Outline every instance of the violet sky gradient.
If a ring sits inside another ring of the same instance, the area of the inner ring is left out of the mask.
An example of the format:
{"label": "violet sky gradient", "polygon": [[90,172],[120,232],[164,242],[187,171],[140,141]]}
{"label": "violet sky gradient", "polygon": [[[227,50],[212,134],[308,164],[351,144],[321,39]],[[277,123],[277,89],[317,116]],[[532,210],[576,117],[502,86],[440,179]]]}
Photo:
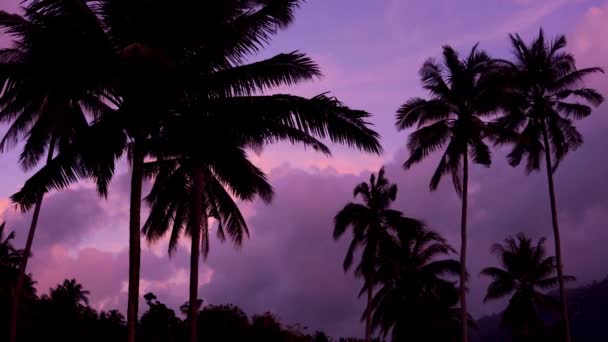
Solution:
{"label": "violet sky gradient", "polygon": [[[608,66],[608,1],[592,0],[430,0],[426,1],[396,0],[369,1],[363,0],[309,0],[298,13],[294,25],[279,35],[257,59],[298,49],[309,54],[323,67],[324,79],[288,90],[308,97],[328,90],[352,107],[371,111],[376,129],[381,133],[385,155],[376,157],[336,148],[332,159],[285,145],[270,147],[252,158],[268,172],[277,194],[271,206],[259,202],[243,205],[251,230],[251,237],[240,250],[212,241],[210,257],[201,267],[200,296],[211,304],[235,303],[251,314],[271,310],[289,324],[299,323],[312,329],[323,329],[334,335],[363,335],[358,321],[364,305],[355,298],[361,283],[341,269],[347,241],[332,241],[333,216],[351,198],[353,186],[385,164],[389,178],[400,186],[396,207],[407,215],[425,220],[431,227],[443,233],[457,249],[458,245],[459,201],[447,180],[434,194],[428,191],[428,180],[437,160],[433,158],[405,173],[400,165],[406,158],[406,133],[397,133],[394,127],[394,112],[408,97],[425,95],[420,88],[417,70],[426,58],[439,55],[442,44],[450,44],[464,52],[477,42],[496,57],[509,57],[507,34],[515,31],[530,39],[542,25],[549,35],[563,33],[569,37],[569,50],[575,53],[581,66]],[[90,184],[80,184],[67,191],[50,195],[44,203],[30,268],[42,292],[66,278],[77,278],[91,293],[92,304],[98,309],[126,308],[128,221],[128,168],[123,166],[113,183],[108,201],[99,201]],[[578,125],[586,140],[582,148],[568,156],[555,175],[566,270],[582,284],[608,276],[608,237],[607,154],[608,106],[604,105]],[[470,236],[471,310],[475,317],[501,309],[503,303],[484,304],[482,300],[487,281],[477,275],[481,268],[497,262],[488,252],[491,244],[524,230],[534,237],[548,236],[548,247],[553,250],[545,173],[526,175],[523,170],[509,167],[504,158],[505,150],[497,150],[491,169],[474,168],[471,175]],[[188,251],[185,243],[172,260],[166,256],[166,241],[142,250],[142,294],[151,291],[175,309],[187,299]],[[7,199],[28,177],[17,166],[18,149],[0,156],[0,219],[6,220],[9,228],[17,231],[17,246],[23,245],[30,217],[14,211]],[[604,75],[594,78],[590,83],[608,95],[608,79]],[[18,1],[0,0],[0,10],[15,11]]]}

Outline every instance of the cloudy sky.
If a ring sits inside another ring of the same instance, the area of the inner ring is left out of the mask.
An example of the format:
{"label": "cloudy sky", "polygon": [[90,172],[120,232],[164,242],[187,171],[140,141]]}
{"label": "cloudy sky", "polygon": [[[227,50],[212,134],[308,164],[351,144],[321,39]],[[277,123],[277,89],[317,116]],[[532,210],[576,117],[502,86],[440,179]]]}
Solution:
{"label": "cloudy sky", "polygon": [[[282,145],[270,147],[252,158],[268,172],[277,194],[272,204],[255,203],[242,206],[251,228],[251,236],[239,250],[212,240],[211,254],[200,270],[200,296],[211,304],[234,303],[250,314],[268,311],[276,312],[287,324],[299,323],[312,329],[323,329],[334,335],[362,335],[362,326],[357,322],[364,305],[356,299],[360,283],[341,269],[347,241],[332,241],[332,216],[351,199],[353,186],[385,164],[389,178],[400,186],[396,208],[408,215],[425,220],[430,226],[444,234],[458,248],[459,201],[447,180],[434,194],[428,191],[428,180],[437,160],[433,158],[405,173],[400,166],[407,157],[405,146],[407,134],[394,129],[394,112],[408,97],[425,95],[420,88],[417,70],[426,58],[440,55],[442,44],[450,44],[465,53],[476,42],[497,57],[509,58],[508,33],[517,32],[530,39],[542,26],[549,35],[567,34],[570,51],[576,54],[580,66],[608,66],[608,0],[431,0],[423,1],[400,0],[309,0],[299,11],[294,25],[280,34],[260,58],[298,49],[311,55],[322,67],[324,79],[288,90],[308,97],[328,90],[349,106],[372,112],[374,126],[381,134],[385,153],[381,157],[365,155],[336,147],[333,158],[326,158],[300,148]],[[91,293],[92,304],[99,309],[126,308],[129,170],[124,164],[114,181],[108,201],[100,201],[89,184],[81,184],[68,191],[53,194],[45,198],[30,268],[42,292],[66,278],[77,278]],[[585,145],[566,159],[556,174],[557,194],[566,270],[584,284],[607,276],[608,208],[608,164],[604,131],[608,131],[608,106],[604,106],[578,125],[585,138]],[[470,255],[471,291],[470,310],[476,317],[499,310],[502,303],[484,304],[482,298],[487,281],[477,276],[481,268],[496,263],[489,251],[490,245],[522,230],[535,237],[552,236],[545,174],[537,173],[526,176],[523,170],[510,168],[504,159],[505,151],[496,150],[492,168],[473,168],[470,195]],[[161,300],[176,308],[187,299],[188,251],[185,243],[172,260],[167,257],[165,241],[153,247],[143,243],[141,292],[154,291]],[[28,178],[16,164],[18,149],[0,156],[0,217],[18,234],[17,244],[22,247],[30,217],[14,211],[7,199]],[[591,80],[590,84],[608,94],[608,79],[604,75]],[[17,0],[0,0],[1,9],[16,11]]]}

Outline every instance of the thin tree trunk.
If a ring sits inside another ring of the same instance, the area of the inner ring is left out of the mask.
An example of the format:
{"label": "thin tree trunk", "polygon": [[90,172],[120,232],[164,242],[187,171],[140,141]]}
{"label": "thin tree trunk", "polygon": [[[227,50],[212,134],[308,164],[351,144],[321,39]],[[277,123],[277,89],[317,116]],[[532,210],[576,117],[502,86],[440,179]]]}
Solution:
{"label": "thin tree trunk", "polygon": [[547,172],[549,190],[553,229],[555,245],[555,251],[557,263],[557,270],[559,283],[560,297],[564,322],[565,334],[565,342],[570,342],[571,338],[569,314],[568,312],[566,291],[564,283],[561,247],[561,242],[557,214],[555,193],[554,189],[553,174],[549,141],[548,135],[545,123],[543,121],[543,135],[545,151],[545,156]]}
{"label": "thin tree trunk", "polygon": [[190,342],[197,342],[198,290],[198,278],[201,236],[201,231],[203,220],[202,200],[203,174],[201,167],[197,167],[194,171],[193,179],[191,209],[191,249],[189,301],[189,311],[188,316],[190,324]]}
{"label": "thin tree trunk", "polygon": [[[26,278],[26,270],[32,246],[44,195],[41,194],[36,203],[23,255],[20,266],[17,280],[14,292],[11,315],[9,338],[9,342],[16,342],[17,338],[18,319],[20,304],[23,294],[23,290]],[[49,164],[53,157],[56,138],[54,134],[53,134],[50,139],[46,164]]]}
{"label": "thin tree trunk", "polygon": [[366,335],[365,340],[366,342],[370,342],[371,340],[371,335],[372,331],[371,327],[372,313],[372,290],[373,292],[372,286],[370,281],[370,283],[367,292],[367,300],[366,321]]}
{"label": "thin tree trunk", "polygon": [[465,147],[463,162],[463,177],[462,200],[461,225],[461,238],[460,261],[461,266],[460,275],[460,290],[461,312],[461,320],[462,342],[468,342],[468,316],[466,296],[466,263],[467,241],[467,211],[468,189],[468,149]]}
{"label": "thin tree trunk", "polygon": [[128,297],[127,320],[128,342],[135,342],[138,316],[139,288],[140,272],[141,245],[140,236],[140,223],[141,199],[143,176],[144,153],[140,139],[135,139],[133,147],[130,211],[129,234],[129,278]]}

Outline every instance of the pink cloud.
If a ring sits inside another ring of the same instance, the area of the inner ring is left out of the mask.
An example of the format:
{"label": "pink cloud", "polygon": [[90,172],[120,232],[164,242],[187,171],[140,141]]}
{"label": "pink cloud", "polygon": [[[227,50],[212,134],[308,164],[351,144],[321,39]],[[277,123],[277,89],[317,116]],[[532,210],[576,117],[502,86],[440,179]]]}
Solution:
{"label": "pink cloud", "polygon": [[[608,42],[606,38],[608,35],[608,2],[603,5],[589,8],[577,27],[569,37],[578,61],[581,67],[596,66],[602,67],[608,73]],[[608,92],[608,82],[605,74],[597,74],[593,80],[593,84],[599,87],[606,93]]]}

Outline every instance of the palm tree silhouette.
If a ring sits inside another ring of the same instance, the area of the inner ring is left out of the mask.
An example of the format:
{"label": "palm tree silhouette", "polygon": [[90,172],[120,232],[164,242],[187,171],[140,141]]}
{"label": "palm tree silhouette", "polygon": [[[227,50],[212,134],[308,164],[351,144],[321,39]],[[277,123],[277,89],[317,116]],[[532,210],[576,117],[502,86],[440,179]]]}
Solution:
{"label": "palm tree silhouette", "polygon": [[[230,145],[223,149],[220,158],[215,157],[223,144],[213,145],[200,142],[188,150],[199,148],[198,154],[193,158],[185,154],[182,158],[157,161],[146,165],[156,173],[155,184],[146,199],[151,205],[150,214],[142,230],[149,242],[155,242],[170,231],[169,254],[175,254],[178,240],[183,232],[191,237],[190,302],[195,304],[189,306],[190,335],[196,337],[198,312],[201,306],[198,300],[198,264],[200,250],[205,260],[209,251],[209,235],[208,218],[214,218],[218,221],[217,234],[220,241],[225,240],[226,232],[235,245],[239,246],[248,230],[245,220],[230,194],[235,194],[238,199],[248,201],[258,195],[268,202],[272,195],[272,190],[263,173],[248,161],[244,151]],[[203,150],[213,147],[215,152],[205,154]],[[220,171],[231,168],[230,173]]]}
{"label": "palm tree silhouette", "polygon": [[583,143],[583,138],[574,125],[573,120],[583,119],[591,114],[591,107],[586,104],[569,101],[577,98],[596,107],[604,101],[603,96],[593,89],[583,87],[582,82],[589,75],[603,71],[597,67],[580,69],[576,68],[574,56],[562,50],[566,47],[566,40],[563,35],[550,42],[546,41],[541,28],[538,37],[528,46],[519,35],[511,35],[510,39],[514,50],[515,62],[511,64],[511,72],[514,81],[512,87],[514,97],[504,116],[497,121],[497,126],[505,130],[505,135],[498,138],[498,143],[513,143],[513,148],[508,157],[509,164],[517,167],[525,157],[527,172],[540,169],[543,156],[546,164],[555,248],[562,310],[565,326],[566,341],[570,342],[571,338],[566,291],[563,280],[563,265],[553,175],[559,164],[568,152],[577,148]]}
{"label": "palm tree silhouette", "polygon": [[409,136],[408,146],[410,155],[403,167],[407,169],[420,162],[430,154],[441,149],[445,149],[436,170],[431,178],[430,189],[435,190],[444,174],[451,174],[455,190],[462,198],[460,261],[461,265],[460,287],[462,342],[468,341],[466,293],[467,212],[469,158],[476,164],[487,166],[491,165],[491,153],[484,140],[489,134],[489,130],[483,118],[496,112],[499,105],[497,98],[500,79],[495,67],[497,63],[475,45],[466,59],[460,60],[457,52],[449,46],[443,47],[443,63],[441,64],[432,59],[426,61],[420,71],[423,88],[430,93],[431,99],[412,98],[400,107],[397,113],[397,126],[399,130],[409,129],[417,125],[418,129]]}
{"label": "palm tree silhouette", "polygon": [[448,276],[459,276],[460,266],[458,261],[451,259],[436,259],[455,252],[439,234],[427,229],[421,221],[404,218],[403,224],[398,226],[398,243],[387,249],[381,251],[378,262],[377,275],[382,285],[373,300],[374,313],[373,320],[374,327],[379,327],[384,338],[390,333],[393,341],[412,340],[410,341],[448,340],[458,334],[460,326],[460,312],[455,306],[458,302],[458,290],[451,281],[443,277]]}
{"label": "palm tree silhouette", "polygon": [[381,168],[377,175],[372,173],[368,184],[364,182],[357,185],[354,190],[354,197],[361,197],[364,203],[349,203],[335,216],[335,226],[333,234],[334,238],[339,239],[352,226],[353,238],[348,249],[343,265],[345,272],[351,267],[356,249],[363,248],[360,262],[356,269],[356,275],[363,276],[365,283],[362,292],[367,292],[367,305],[364,314],[366,322],[366,341],[370,342],[372,331],[372,304],[373,288],[377,281],[375,277],[376,267],[379,252],[394,243],[394,237],[392,232],[401,219],[401,212],[389,208],[397,194],[397,184],[391,184],[385,176],[384,168]]}
{"label": "palm tree silhouette", "polygon": [[[490,277],[493,281],[489,284],[484,301],[500,299],[511,295],[508,306],[502,315],[502,324],[510,329],[514,337],[527,341],[535,341],[542,337],[543,329],[543,322],[541,318],[541,309],[554,310],[557,306],[553,299],[541,291],[557,287],[560,279],[556,276],[556,258],[552,256],[546,257],[545,238],[540,239],[536,244],[524,234],[520,233],[515,238],[511,237],[507,238],[503,244],[495,244],[491,250],[499,259],[502,267],[489,267],[482,270],[480,274]],[[575,280],[570,276],[565,276],[563,280]]]}
{"label": "palm tree silhouette", "polygon": [[[39,11],[35,2],[22,9],[25,15],[10,14],[0,11],[0,25],[13,39],[12,46],[0,50],[0,64],[2,68],[0,79],[3,89],[0,99],[0,123],[9,123],[9,128],[0,142],[0,151],[5,151],[24,139],[23,151],[20,156],[20,164],[26,171],[34,168],[46,153],[46,163],[50,162],[55,152],[69,144],[76,131],[87,126],[87,112],[92,118],[108,108],[105,102],[110,102],[105,65],[102,61],[109,52],[108,46],[96,44],[90,34],[96,32],[81,29],[88,26],[87,17],[78,16],[80,9],[73,5],[61,13]],[[15,342],[16,327],[22,291],[26,277],[26,271],[43,199],[42,195],[36,197],[34,210],[19,271],[12,311],[10,341]]]}

